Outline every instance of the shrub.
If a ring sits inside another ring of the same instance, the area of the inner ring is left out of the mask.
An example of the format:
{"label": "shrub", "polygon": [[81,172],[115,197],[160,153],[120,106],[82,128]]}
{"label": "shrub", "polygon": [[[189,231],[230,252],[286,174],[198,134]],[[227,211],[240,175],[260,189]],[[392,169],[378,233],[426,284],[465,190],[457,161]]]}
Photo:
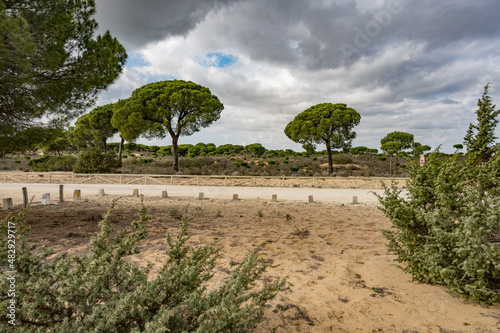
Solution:
{"label": "shrub", "polygon": [[276,163],[277,162],[273,160],[269,160],[267,163],[269,164],[267,165],[275,165]]}
{"label": "shrub", "polygon": [[296,172],[300,170],[300,168],[298,167],[290,167],[290,169],[292,172]]}
{"label": "shrub", "polygon": [[153,162],[153,158],[142,158],[138,161],[140,161],[140,163],[147,164],[149,164]]}
{"label": "shrub", "polygon": [[[404,263],[403,269],[412,275],[415,280],[448,286],[451,292],[458,296],[462,296],[481,303],[493,303],[500,302],[500,153],[500,147],[493,144],[494,128],[492,122],[482,126],[480,121],[490,119],[480,112],[492,112],[481,110],[481,99],[478,104],[480,108],[477,112],[480,125],[475,127],[477,134],[469,129],[465,139],[479,144],[469,147],[465,159],[459,155],[444,157],[438,153],[429,155],[427,163],[422,167],[415,161],[408,163],[408,172],[410,179],[408,185],[409,199],[400,196],[400,191],[394,186],[385,189],[385,196],[378,196],[383,211],[390,219],[394,228],[383,232],[389,241],[388,248],[397,255],[397,261]],[[480,154],[488,151],[487,155]]]}
{"label": "shrub", "polygon": [[341,155],[337,155],[333,156],[333,163],[338,164],[348,164],[353,163],[353,161],[351,157],[347,155],[343,154],[339,154]]}
{"label": "shrub", "polygon": [[116,153],[111,152],[104,154],[98,148],[94,148],[89,150],[81,152],[73,168],[73,172],[78,173],[108,173],[116,171],[121,166],[121,162],[117,158]]}
{"label": "shrub", "polygon": [[32,169],[34,171],[72,171],[73,167],[78,159],[72,156],[44,156],[38,159],[31,160],[28,164]]}
{"label": "shrub", "polygon": [[22,162],[19,160],[15,160],[14,163],[19,164]]}
{"label": "shrub", "polygon": [[[274,298],[280,292],[289,289],[285,279],[278,279],[259,288],[254,283],[262,277],[267,268],[261,262],[260,247],[251,253],[232,269],[230,277],[217,289],[208,292],[205,285],[213,277],[219,252],[216,242],[195,248],[186,244],[190,237],[187,229],[188,219],[180,220],[180,234],[175,239],[168,233],[166,238],[168,258],[155,277],[148,280],[150,266],[142,268],[130,262],[126,257],[139,252],[136,243],[147,236],[144,224],[149,220],[146,207],[141,207],[139,221],[132,222],[133,230],[125,230],[112,237],[112,224],[110,217],[115,201],[99,223],[100,231],[91,241],[90,254],[82,256],[60,255],[49,259],[52,250],[36,251],[36,246],[29,243],[25,210],[14,219],[18,232],[18,248],[16,252],[16,328],[23,332],[216,332],[251,332],[262,319],[266,303]],[[6,318],[9,301],[8,294],[10,281],[2,277],[0,296],[0,316]],[[7,332],[8,320],[1,320],[0,327]],[[2,245],[2,258],[6,257],[7,249],[4,241]],[[2,271],[3,277],[8,277],[8,272]]]}
{"label": "shrub", "polygon": [[29,156],[24,156],[25,159],[29,160],[32,158]]}

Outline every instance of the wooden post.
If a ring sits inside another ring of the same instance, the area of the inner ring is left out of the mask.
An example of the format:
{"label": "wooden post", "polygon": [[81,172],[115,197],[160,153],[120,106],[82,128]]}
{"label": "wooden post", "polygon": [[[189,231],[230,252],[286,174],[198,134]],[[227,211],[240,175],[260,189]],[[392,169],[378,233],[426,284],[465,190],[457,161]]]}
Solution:
{"label": "wooden post", "polygon": [[73,200],[80,200],[81,198],[81,190],[79,189],[75,189],[74,192],[73,196]]}
{"label": "wooden post", "polygon": [[135,197],[139,197],[139,190],[138,189],[134,189],[133,192],[132,196]]}
{"label": "wooden post", "polygon": [[277,202],[277,194],[273,194],[272,197],[272,202]]}
{"label": "wooden post", "polygon": [[49,205],[50,203],[50,193],[44,193],[42,196],[41,204],[44,205]]}
{"label": "wooden post", "polygon": [[28,197],[27,188],[25,187],[22,188],[23,196],[23,206],[26,208],[28,204]]}
{"label": "wooden post", "polygon": [[313,195],[309,195],[308,202],[310,204],[314,202],[313,197]]}
{"label": "wooden post", "polygon": [[13,208],[13,203],[12,198],[5,198],[3,199],[2,210],[14,209]]}
{"label": "wooden post", "polygon": [[162,198],[168,198],[168,194],[167,191],[162,191]]}
{"label": "wooden post", "polygon": [[238,200],[238,194],[233,194],[233,199],[234,201]]}
{"label": "wooden post", "polygon": [[353,196],[353,199],[352,203],[354,204],[358,204],[358,197],[357,196]]}
{"label": "wooden post", "polygon": [[104,196],[105,194],[105,193],[104,189],[99,189],[98,191],[98,195]]}
{"label": "wooden post", "polygon": [[203,200],[204,198],[204,192],[199,192],[199,197],[198,198],[199,200]]}
{"label": "wooden post", "polygon": [[59,185],[59,202],[63,202],[64,201],[63,190],[64,186],[63,185]]}

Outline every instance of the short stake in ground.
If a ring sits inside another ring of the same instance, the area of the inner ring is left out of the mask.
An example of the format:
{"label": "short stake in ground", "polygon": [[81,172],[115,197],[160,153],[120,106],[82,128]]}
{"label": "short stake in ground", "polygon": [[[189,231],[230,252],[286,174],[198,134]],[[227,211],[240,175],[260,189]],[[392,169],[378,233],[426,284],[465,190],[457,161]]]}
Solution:
{"label": "short stake in ground", "polygon": [[12,198],[5,198],[3,199],[2,210],[14,209],[13,208],[13,203]]}
{"label": "short stake in ground", "polygon": [[81,190],[79,189],[75,189],[74,192],[73,196],[73,200],[80,200],[81,198]]}
{"label": "short stake in ground", "polygon": [[50,193],[44,193],[42,196],[41,204],[44,205],[50,205]]}

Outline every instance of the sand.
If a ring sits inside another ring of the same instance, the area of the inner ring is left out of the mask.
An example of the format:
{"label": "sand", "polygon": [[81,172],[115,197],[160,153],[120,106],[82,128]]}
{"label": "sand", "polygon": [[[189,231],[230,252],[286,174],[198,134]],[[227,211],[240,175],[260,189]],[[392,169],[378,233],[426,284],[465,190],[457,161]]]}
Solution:
{"label": "sand", "polygon": [[[131,259],[142,266],[151,261],[157,270],[164,260],[165,238],[167,230],[176,235],[179,229],[176,213],[188,209],[188,215],[195,216],[190,224],[191,244],[208,244],[218,237],[222,248],[215,284],[228,277],[231,261],[237,262],[265,241],[266,260],[274,266],[265,273],[269,280],[286,276],[293,285],[292,292],[279,294],[268,306],[263,323],[258,328],[257,332],[270,332],[271,328],[280,325],[277,332],[500,332],[500,306],[483,306],[451,296],[444,287],[426,285],[411,281],[411,277],[395,266],[394,255],[387,252],[386,241],[379,230],[390,227],[390,221],[376,207],[374,202],[358,204],[319,201],[308,205],[305,200],[271,202],[269,198],[247,198],[243,200],[218,199],[194,200],[192,196],[162,199],[159,195],[145,196],[145,203],[154,219],[147,223],[148,237],[139,243],[140,253]],[[35,205],[28,216],[32,229],[32,241],[47,246],[53,246],[58,253],[67,252],[80,255],[88,250],[89,238],[97,233],[99,216],[107,209],[110,201],[119,195],[98,196],[94,194],[84,194],[84,200],[77,202],[68,199],[63,203],[46,206]],[[117,210],[112,219],[117,230],[130,226],[140,205],[140,199],[125,195],[120,199]],[[0,197],[4,197],[9,190],[0,184]]]}

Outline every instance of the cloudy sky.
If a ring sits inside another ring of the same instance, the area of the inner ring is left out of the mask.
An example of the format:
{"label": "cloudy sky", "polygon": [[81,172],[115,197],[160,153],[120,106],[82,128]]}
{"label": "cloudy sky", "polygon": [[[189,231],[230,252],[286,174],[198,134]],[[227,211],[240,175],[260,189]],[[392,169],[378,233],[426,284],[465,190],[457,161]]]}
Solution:
{"label": "cloudy sky", "polygon": [[[190,137],[181,138],[180,143],[212,142],[218,145],[228,143],[244,145],[259,142],[269,149],[287,149],[302,150],[301,146],[289,140],[282,131],[297,114],[318,103],[344,103],[358,111],[362,117],[353,146],[365,146],[380,149],[380,138],[395,130],[409,132],[415,135],[415,140],[434,148],[442,143],[444,152],[452,152],[454,144],[461,143],[469,124],[475,120],[476,105],[486,83],[491,82],[490,95],[495,103],[500,106],[500,1],[492,0],[179,0],[96,0],[100,32],[108,30],[126,47],[129,58],[122,75],[99,99],[99,106],[131,96],[133,90],[149,82],[172,79],[190,80],[207,87],[222,101],[225,107],[220,119],[211,126]],[[162,140],[138,141],[149,144],[166,145],[171,143],[169,137]]]}

